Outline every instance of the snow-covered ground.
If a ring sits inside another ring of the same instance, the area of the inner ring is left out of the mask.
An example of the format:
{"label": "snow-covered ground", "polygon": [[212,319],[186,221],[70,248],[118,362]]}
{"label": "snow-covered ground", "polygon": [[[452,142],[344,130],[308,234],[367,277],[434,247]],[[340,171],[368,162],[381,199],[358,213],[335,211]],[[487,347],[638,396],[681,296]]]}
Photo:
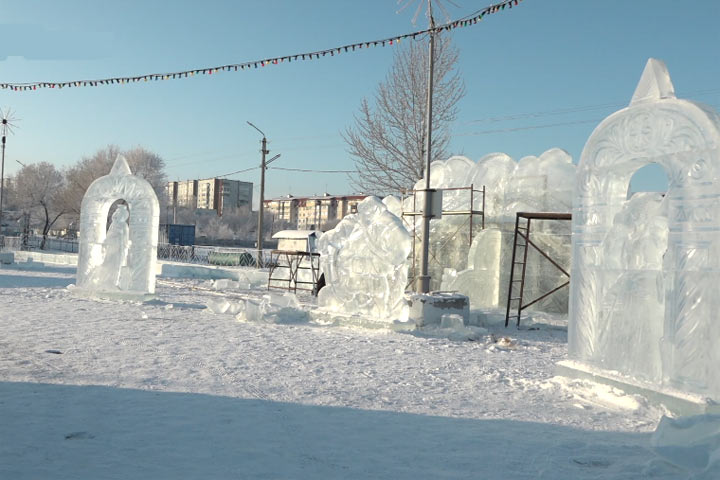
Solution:
{"label": "snow-covered ground", "polygon": [[[148,303],[92,300],[75,296],[65,287],[74,282],[74,267],[23,268],[17,265],[0,267],[0,479],[97,478],[376,478],[581,479],[682,478],[681,472],[653,455],[648,439],[664,412],[639,397],[587,382],[554,377],[554,363],[567,357],[567,329],[537,323],[534,330],[494,327],[478,341],[457,341],[420,334],[312,324],[241,323],[230,314],[214,314],[204,307],[207,301],[225,295],[234,299],[262,295],[263,291],[216,292],[201,280],[158,279],[158,300]],[[312,298],[301,298],[310,309]]]}

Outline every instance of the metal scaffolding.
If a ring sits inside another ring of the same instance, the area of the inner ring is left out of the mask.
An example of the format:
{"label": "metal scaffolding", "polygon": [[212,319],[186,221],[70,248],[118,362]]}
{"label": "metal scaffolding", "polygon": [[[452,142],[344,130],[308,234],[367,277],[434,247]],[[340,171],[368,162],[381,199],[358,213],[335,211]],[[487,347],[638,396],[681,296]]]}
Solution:
{"label": "metal scaffolding", "polygon": [[[517,212],[514,237],[512,260],[510,270],[505,326],[508,326],[511,315],[512,302],[517,302],[517,325],[519,327],[521,312],[525,309],[569,285],[570,274],[554,259],[531,240],[530,229],[532,220],[544,220],[567,221],[572,219],[571,213],[535,212]],[[532,247],[567,277],[567,281],[523,305],[523,299],[528,252],[528,247]],[[521,274],[520,279],[515,279],[515,270],[517,265],[521,265]],[[521,261],[517,261],[519,248],[523,249]],[[521,218],[527,221],[523,227],[520,222]],[[519,286],[519,292],[515,292]]]}
{"label": "metal scaffolding", "polygon": [[[442,215],[465,215],[469,218],[464,223],[459,226],[451,237],[452,238],[467,224],[469,224],[469,237],[468,246],[472,245],[474,224],[476,216],[480,216],[480,221],[481,229],[485,229],[485,207],[486,189],[483,185],[481,189],[475,189],[472,183],[470,186],[438,189],[444,192],[455,191],[467,191],[469,195],[469,208],[465,210],[442,210]],[[402,211],[402,217],[403,221],[412,233],[412,267],[408,285],[414,285],[415,279],[417,274],[416,267],[417,219],[422,217],[423,212],[418,210],[417,193],[424,193],[426,190],[412,190],[406,192],[402,199],[404,207],[406,197],[412,196],[413,200],[412,211]],[[481,210],[474,209],[476,195],[480,195],[482,208]],[[438,263],[436,256],[431,252],[431,257],[434,262]]]}

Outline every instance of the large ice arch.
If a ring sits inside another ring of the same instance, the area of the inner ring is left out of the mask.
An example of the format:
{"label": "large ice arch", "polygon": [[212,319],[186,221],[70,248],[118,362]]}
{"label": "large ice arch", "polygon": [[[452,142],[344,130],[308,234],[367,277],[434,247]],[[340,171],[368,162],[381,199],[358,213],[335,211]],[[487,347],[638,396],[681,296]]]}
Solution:
{"label": "large ice arch", "polygon": [[[620,346],[599,342],[599,338],[609,327],[602,320],[610,307],[607,295],[609,279],[617,278],[603,259],[602,242],[627,199],[629,182],[634,172],[648,163],[660,164],[668,175],[669,187],[663,202],[667,213],[667,249],[661,261],[659,300],[663,318],[641,318],[628,315],[620,324],[627,328],[640,321],[660,322],[657,338],[633,338],[629,349],[641,348],[658,359],[658,376],[643,378],[659,390],[669,387],[720,401],[720,376],[716,372],[720,357],[720,297],[717,293],[720,276],[720,117],[710,107],[677,98],[665,64],[657,59],[649,59],[629,106],[609,116],[594,131],[585,145],[578,167],[573,214],[573,253],[570,300],[569,351],[571,359],[638,378],[648,369],[641,363],[652,361],[648,358],[624,361],[629,352]],[[647,301],[642,297],[631,301]]]}
{"label": "large ice arch", "polygon": [[[159,218],[159,202],[152,186],[145,180],[132,174],[127,162],[123,156],[118,156],[109,174],[95,180],[90,186],[84,196],[81,205],[77,286],[86,291],[121,291],[133,294],[153,294],[155,290],[155,268],[157,253]],[[130,213],[129,220],[129,244],[127,254],[127,268],[122,270],[119,286],[97,284],[97,271],[103,266],[107,219],[110,207],[119,200],[125,200]]]}

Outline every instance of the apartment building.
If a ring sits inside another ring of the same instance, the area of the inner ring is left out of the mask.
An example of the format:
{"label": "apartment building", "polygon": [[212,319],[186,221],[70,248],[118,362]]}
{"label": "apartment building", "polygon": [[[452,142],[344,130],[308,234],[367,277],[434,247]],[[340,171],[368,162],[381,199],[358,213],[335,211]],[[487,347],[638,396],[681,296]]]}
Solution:
{"label": "apartment building", "polygon": [[168,184],[168,196],[173,206],[210,210],[215,210],[218,215],[231,212],[243,212],[248,213],[251,211],[253,183],[219,178],[209,178],[211,179],[191,180],[172,182]]}
{"label": "apartment building", "polygon": [[265,208],[274,215],[275,221],[285,221],[297,229],[306,230],[326,230],[332,228],[345,216],[356,211],[357,204],[364,199],[367,195],[331,195],[327,193],[321,196],[303,197],[294,197],[290,195],[265,201]]}

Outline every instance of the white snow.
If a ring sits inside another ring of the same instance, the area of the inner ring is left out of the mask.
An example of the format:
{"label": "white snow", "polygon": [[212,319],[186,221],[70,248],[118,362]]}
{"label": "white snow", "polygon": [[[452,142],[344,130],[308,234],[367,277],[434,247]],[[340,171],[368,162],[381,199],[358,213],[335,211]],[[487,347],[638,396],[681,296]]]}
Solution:
{"label": "white snow", "polygon": [[[0,278],[0,478],[25,479],[48,478],[375,478],[592,479],[677,478],[685,471],[652,452],[649,438],[664,410],[648,406],[643,398],[588,382],[554,377],[554,363],[567,357],[567,330],[544,323],[532,323],[534,330],[520,330],[491,326],[476,331],[476,341],[456,341],[421,331],[410,333],[319,325],[310,321],[288,324],[237,321],[234,314],[215,314],[205,306],[210,302],[261,301],[266,289],[217,291],[208,280],[157,279],[157,300],[145,303],[77,298],[65,288],[75,280],[72,266],[29,270],[2,266]],[[302,308],[312,312],[316,308],[310,296],[300,298]]]}

